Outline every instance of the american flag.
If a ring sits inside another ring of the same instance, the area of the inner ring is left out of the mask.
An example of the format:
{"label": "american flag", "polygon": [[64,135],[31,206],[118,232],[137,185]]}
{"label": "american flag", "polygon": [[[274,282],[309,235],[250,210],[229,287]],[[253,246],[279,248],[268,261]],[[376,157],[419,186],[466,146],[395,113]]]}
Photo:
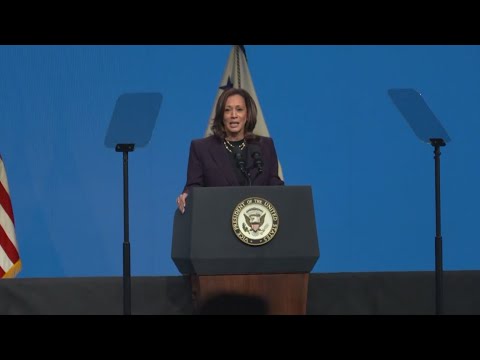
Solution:
{"label": "american flag", "polygon": [[3,160],[0,154],[0,278],[15,278],[21,269],[21,260],[19,254],[18,246],[16,241],[14,217],[11,201],[6,172]]}

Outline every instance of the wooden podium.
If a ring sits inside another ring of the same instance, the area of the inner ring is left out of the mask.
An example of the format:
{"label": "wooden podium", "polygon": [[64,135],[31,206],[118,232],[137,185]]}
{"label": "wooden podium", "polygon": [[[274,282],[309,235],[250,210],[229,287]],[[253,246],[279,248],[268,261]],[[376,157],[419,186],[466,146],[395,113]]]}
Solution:
{"label": "wooden podium", "polygon": [[[184,214],[176,211],[174,218],[172,249],[172,259],[181,273],[190,276],[192,284],[192,295],[195,309],[197,314],[285,314],[298,315],[306,313],[309,274],[319,257],[319,250],[311,190],[309,186],[254,186],[250,187],[227,187],[193,188],[188,198],[188,205]],[[242,207],[246,199],[262,200],[273,206],[278,216],[276,234],[270,239],[266,237],[265,243],[256,243],[250,244],[248,239],[241,240],[235,233],[235,211]]]}

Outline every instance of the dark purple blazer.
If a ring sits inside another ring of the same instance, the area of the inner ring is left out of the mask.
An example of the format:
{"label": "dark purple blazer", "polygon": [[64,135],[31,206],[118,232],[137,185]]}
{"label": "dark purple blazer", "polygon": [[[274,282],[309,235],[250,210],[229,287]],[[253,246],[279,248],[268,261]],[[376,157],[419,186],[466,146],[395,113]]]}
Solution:
{"label": "dark purple blazer", "polygon": [[[229,157],[230,153],[227,152],[221,139],[213,135],[206,138],[191,141],[187,173],[187,179],[184,192],[188,192],[189,188],[195,186],[209,187],[220,186],[241,186],[236,176]],[[250,173],[253,186],[276,185],[285,185],[278,175],[278,160],[274,144],[271,138],[261,136],[257,136],[253,139],[247,141],[247,169],[251,168]],[[262,173],[258,175],[254,163],[251,153],[254,147],[260,150],[262,160],[264,164]]]}

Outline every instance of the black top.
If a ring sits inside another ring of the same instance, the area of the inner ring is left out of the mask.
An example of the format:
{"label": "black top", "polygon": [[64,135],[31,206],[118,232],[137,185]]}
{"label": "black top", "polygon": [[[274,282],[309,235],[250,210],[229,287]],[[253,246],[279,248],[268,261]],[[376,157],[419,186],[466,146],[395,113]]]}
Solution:
{"label": "black top", "polygon": [[[246,175],[241,172],[237,159],[238,155],[235,154],[240,153],[240,157],[244,162],[246,169],[247,157],[247,144],[244,139],[237,141],[229,141],[225,140],[224,143],[225,149],[230,159],[231,164],[234,169],[235,174],[241,186],[245,186],[249,185],[248,179]],[[247,171],[248,174],[248,168]]]}

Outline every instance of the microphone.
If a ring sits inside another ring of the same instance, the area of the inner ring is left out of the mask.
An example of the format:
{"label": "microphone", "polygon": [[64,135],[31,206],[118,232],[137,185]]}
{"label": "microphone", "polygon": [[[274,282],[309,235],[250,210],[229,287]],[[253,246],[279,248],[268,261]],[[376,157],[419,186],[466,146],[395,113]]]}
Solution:
{"label": "microphone", "polygon": [[241,151],[237,148],[235,148],[233,153],[237,164],[237,166],[245,177],[247,178],[249,187],[251,185],[251,181],[250,174],[246,169],[246,162],[242,156]]}
{"label": "microphone", "polygon": [[262,158],[260,149],[258,145],[253,145],[251,148],[251,157],[253,158],[254,164],[254,165],[257,169],[258,173],[257,175],[261,174],[263,171],[263,166],[264,164]]}
{"label": "microphone", "polygon": [[246,170],[245,168],[246,164],[246,163],[242,156],[240,152],[235,152],[234,155],[234,157],[237,163],[237,168],[238,166],[243,174]]}
{"label": "microphone", "polygon": [[263,160],[262,160],[260,152],[253,152],[252,155],[252,157],[254,161],[255,166],[257,167],[258,173],[259,174],[261,174],[263,171]]}

